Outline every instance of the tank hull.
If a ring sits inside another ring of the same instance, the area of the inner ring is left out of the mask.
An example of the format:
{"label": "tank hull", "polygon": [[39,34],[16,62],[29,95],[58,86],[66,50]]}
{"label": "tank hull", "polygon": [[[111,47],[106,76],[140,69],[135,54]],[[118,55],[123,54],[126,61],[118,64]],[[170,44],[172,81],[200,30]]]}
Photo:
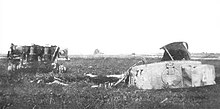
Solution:
{"label": "tank hull", "polygon": [[215,83],[215,69],[213,65],[202,64],[200,61],[163,61],[165,62],[160,62],[135,66],[130,70],[128,78],[129,78],[129,86],[133,86],[134,85],[141,89],[154,89],[173,88],[179,88],[196,87],[208,85],[214,85]]}

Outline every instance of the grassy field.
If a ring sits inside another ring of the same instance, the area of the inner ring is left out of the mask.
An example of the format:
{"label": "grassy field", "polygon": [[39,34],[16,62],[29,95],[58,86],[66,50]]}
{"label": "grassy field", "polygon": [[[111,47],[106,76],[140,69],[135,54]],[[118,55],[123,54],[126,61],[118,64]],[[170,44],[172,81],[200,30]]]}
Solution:
{"label": "grassy field", "polygon": [[[49,85],[45,84],[30,82],[32,80],[37,76],[33,73],[24,71],[16,72],[9,74],[6,69],[7,69],[7,59],[0,59],[0,107],[7,109],[106,109],[136,109],[169,108],[173,109],[186,108],[219,108],[220,104],[220,92],[219,94],[220,86],[220,79],[216,78],[217,84],[213,86],[209,86],[196,88],[180,89],[147,90],[140,90],[134,87],[130,87],[106,88],[103,87],[99,88],[91,88],[92,83],[88,83],[87,81],[77,81],[76,77],[82,76],[85,73],[90,73],[102,75],[113,74],[120,74],[124,72],[131,66],[142,59],[139,57],[129,57],[123,58],[111,57],[107,57],[85,58],[76,57],[70,59],[72,60],[65,62],[61,62],[68,68],[68,72],[62,75],[60,75],[68,79],[73,79],[68,86],[64,86],[57,84],[53,84]],[[205,64],[210,64],[215,65],[217,75],[220,75],[220,61],[214,60],[200,60]],[[157,59],[148,58],[147,62],[151,63],[151,62],[159,61],[158,57]]]}

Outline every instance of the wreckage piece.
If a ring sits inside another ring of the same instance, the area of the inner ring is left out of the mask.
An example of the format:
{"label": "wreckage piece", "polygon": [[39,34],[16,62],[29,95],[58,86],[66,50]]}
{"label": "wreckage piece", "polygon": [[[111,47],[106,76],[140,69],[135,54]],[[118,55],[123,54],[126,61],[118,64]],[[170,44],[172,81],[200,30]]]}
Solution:
{"label": "wreckage piece", "polygon": [[42,84],[46,84],[48,85],[55,84],[59,84],[65,86],[69,85],[68,82],[67,82],[59,77],[55,77],[54,75],[51,75],[52,71],[51,73],[50,71],[50,76],[39,76],[35,78],[35,79],[30,81],[31,83],[35,83],[40,84],[38,83]]}
{"label": "wreckage piece", "polygon": [[[25,69],[25,70],[29,69],[33,71],[33,69],[35,69],[34,71],[38,71],[49,72],[53,71],[62,73],[66,71],[66,70],[65,66],[61,65],[59,65],[57,61],[62,50],[60,50],[60,47],[56,46],[42,46],[33,44],[30,46],[20,46],[12,44],[11,43],[10,51],[8,51],[8,56],[7,54],[8,60],[8,71],[13,71]],[[63,54],[66,56],[67,56],[67,49]]]}
{"label": "wreckage piece", "polygon": [[191,58],[190,59],[190,54],[188,50],[188,44],[185,42],[174,42],[169,44],[168,44],[160,48],[160,49],[164,49],[165,52],[164,53],[161,61],[177,60],[184,60],[182,59],[186,60],[190,60]]}
{"label": "wreckage piece", "polygon": [[58,60],[63,60],[70,61],[70,58],[68,56],[68,49],[66,48],[64,49],[60,49],[58,56]]}
{"label": "wreckage piece", "polygon": [[97,75],[89,74],[85,74],[85,78],[89,81],[88,82],[94,83],[95,85],[91,87],[103,87],[101,86],[107,87],[111,87],[119,80],[124,77],[124,74],[118,75]]}
{"label": "wreckage piece", "polygon": [[124,82],[129,86],[135,86],[141,89],[153,89],[174,88],[179,88],[196,87],[208,85],[212,85],[216,84],[215,81],[215,67],[212,65],[203,64],[199,61],[194,61],[190,60],[190,55],[187,49],[188,49],[188,44],[185,42],[176,42],[169,44],[162,47],[165,51],[165,52],[161,61],[162,62],[158,62],[147,64],[139,65],[135,65],[129,68],[127,72],[125,73],[124,77],[114,84],[114,86],[117,86],[120,82]]}
{"label": "wreckage piece", "polygon": [[52,78],[52,81],[47,82],[46,80],[45,83],[49,85],[52,84],[59,84],[65,86],[69,85],[66,83],[64,83],[66,82],[61,79],[56,77],[49,77]]}

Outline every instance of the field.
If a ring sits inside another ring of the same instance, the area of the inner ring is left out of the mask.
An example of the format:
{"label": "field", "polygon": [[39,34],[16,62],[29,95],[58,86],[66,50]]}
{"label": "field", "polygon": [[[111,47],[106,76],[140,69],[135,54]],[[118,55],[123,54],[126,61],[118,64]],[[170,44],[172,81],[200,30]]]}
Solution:
{"label": "field", "polygon": [[[219,108],[220,104],[220,92],[219,94],[220,86],[220,78],[218,78],[220,73],[220,61],[216,60],[201,60],[203,63],[215,65],[216,73],[217,77],[216,80],[217,84],[213,86],[209,86],[196,88],[180,89],[147,90],[140,90],[134,87],[128,87],[122,86],[115,88],[107,88],[103,87],[99,88],[91,88],[92,83],[85,81],[80,80],[83,74],[88,73],[103,75],[112,74],[121,74],[127,70],[131,66],[142,59],[139,57],[128,57],[124,58],[114,57],[101,57],[91,58],[73,57],[70,61],[62,62],[68,69],[68,72],[58,76],[61,76],[66,79],[69,85],[65,86],[57,84],[51,84],[51,85],[40,83],[30,82],[35,79],[36,75],[35,73],[28,71],[22,71],[10,73],[7,72],[7,59],[0,59],[0,108],[7,109],[134,109],[138,108],[142,109],[165,108],[177,109],[182,108]],[[159,61],[159,58],[146,58],[147,62],[152,62]]]}

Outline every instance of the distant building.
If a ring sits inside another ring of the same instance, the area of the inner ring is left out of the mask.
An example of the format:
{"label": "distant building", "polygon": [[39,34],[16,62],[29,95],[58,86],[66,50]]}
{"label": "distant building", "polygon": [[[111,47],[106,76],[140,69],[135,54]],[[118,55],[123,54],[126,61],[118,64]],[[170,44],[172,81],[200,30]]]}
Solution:
{"label": "distant building", "polygon": [[137,55],[134,53],[130,54],[133,55]]}
{"label": "distant building", "polygon": [[92,54],[96,55],[105,54],[101,52],[100,51],[99,49],[95,49],[94,53]]}

